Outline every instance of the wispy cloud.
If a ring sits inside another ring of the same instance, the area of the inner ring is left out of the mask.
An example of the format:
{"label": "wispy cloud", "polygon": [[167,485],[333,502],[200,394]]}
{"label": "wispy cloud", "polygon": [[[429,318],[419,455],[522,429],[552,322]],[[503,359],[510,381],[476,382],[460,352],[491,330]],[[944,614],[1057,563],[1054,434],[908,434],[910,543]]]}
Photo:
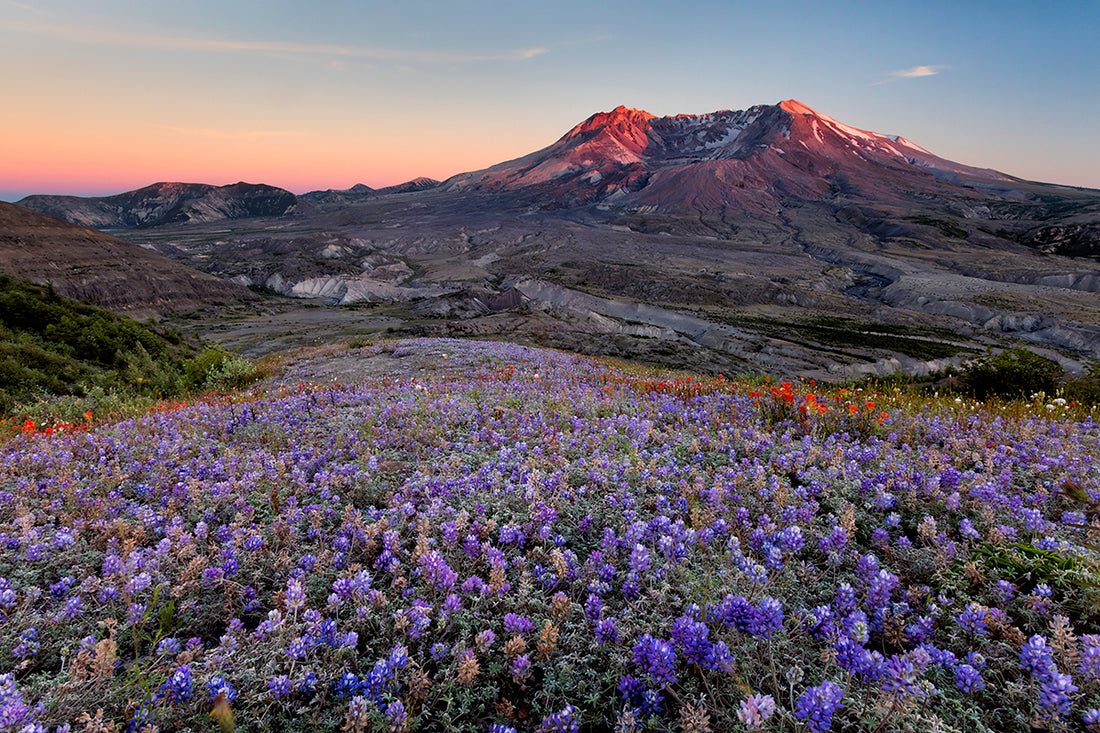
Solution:
{"label": "wispy cloud", "polygon": [[19,2],[12,0],[0,0],[0,4],[21,9],[21,10],[43,16],[47,16],[51,15],[49,11]]}
{"label": "wispy cloud", "polygon": [[943,65],[921,65],[907,69],[894,71],[889,73],[886,78],[875,83],[875,85],[884,84],[893,81],[904,79],[932,76],[939,74],[941,71],[950,67]]}
{"label": "wispy cloud", "polygon": [[266,138],[295,137],[303,137],[304,133],[292,131],[231,131],[196,128],[182,128],[164,125],[162,129],[184,135],[226,140],[238,140],[253,141]]}
{"label": "wispy cloud", "polygon": [[316,56],[371,59],[375,60],[427,64],[464,63],[483,61],[513,61],[529,59],[549,52],[546,48],[517,49],[494,54],[459,54],[430,50],[406,49],[328,44],[309,44],[275,41],[218,40],[133,33],[114,30],[0,21],[0,28],[95,45],[103,45],[236,53],[273,53],[300,56]]}

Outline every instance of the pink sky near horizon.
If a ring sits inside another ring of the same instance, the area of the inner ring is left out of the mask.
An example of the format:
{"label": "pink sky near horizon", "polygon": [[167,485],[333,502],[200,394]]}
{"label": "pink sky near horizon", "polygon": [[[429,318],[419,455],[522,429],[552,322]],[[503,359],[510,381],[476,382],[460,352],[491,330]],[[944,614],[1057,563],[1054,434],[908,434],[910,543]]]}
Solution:
{"label": "pink sky near horizon", "polygon": [[[27,193],[60,193],[78,195],[104,195],[131,190],[160,181],[200,182],[221,185],[242,181],[274,185],[299,193],[326,188],[346,188],[361,182],[375,188],[399,183],[422,176],[441,180],[461,172],[482,168],[496,162],[491,157],[510,147],[498,134],[491,144],[467,140],[460,145],[437,144],[429,147],[396,133],[385,146],[349,150],[343,137],[320,139],[313,135],[263,131],[246,132],[197,129],[128,130],[121,134],[75,135],[46,129],[37,138],[23,137],[9,149],[0,144],[6,188],[14,181]],[[519,156],[526,141],[510,143]]]}

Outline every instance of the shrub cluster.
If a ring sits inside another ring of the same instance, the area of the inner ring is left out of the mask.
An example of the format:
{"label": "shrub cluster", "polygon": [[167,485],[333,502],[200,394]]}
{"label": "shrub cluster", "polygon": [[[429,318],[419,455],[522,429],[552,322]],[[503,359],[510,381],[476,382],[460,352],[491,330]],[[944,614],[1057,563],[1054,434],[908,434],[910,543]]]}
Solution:
{"label": "shrub cluster", "polygon": [[256,376],[256,370],[246,361],[213,348],[201,351],[172,329],[160,330],[105,310],[62,298],[51,288],[0,275],[0,412],[11,414],[17,406],[45,395],[85,395],[94,390],[130,395],[165,397],[181,395],[194,390],[239,387]]}

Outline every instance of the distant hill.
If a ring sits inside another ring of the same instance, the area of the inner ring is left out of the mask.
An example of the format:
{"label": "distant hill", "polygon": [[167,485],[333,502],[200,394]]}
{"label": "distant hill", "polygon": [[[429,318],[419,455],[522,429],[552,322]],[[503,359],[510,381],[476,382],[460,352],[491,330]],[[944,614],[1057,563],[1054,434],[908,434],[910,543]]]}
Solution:
{"label": "distant hill", "polygon": [[391,186],[375,189],[363,184],[357,184],[348,189],[329,189],[309,192],[301,195],[299,199],[306,202],[325,205],[344,205],[351,204],[382,195],[415,192],[429,190],[439,186],[440,182],[430,178],[419,177],[409,181]]}
{"label": "distant hill", "polygon": [[293,211],[298,198],[289,191],[264,184],[239,183],[223,186],[215,186],[207,184],[169,182],[154,184],[140,189],[106,197],[87,197],[48,195],[32,195],[19,200],[18,205],[74,223],[99,229],[129,229],[171,224],[196,223],[257,217],[281,216]]}
{"label": "distant hill", "polygon": [[58,294],[119,312],[143,316],[189,311],[208,303],[227,303],[255,299],[256,295],[242,286],[205,274],[136,245],[124,242],[108,234],[72,224],[16,205],[0,202],[0,273],[40,283],[50,283]]}

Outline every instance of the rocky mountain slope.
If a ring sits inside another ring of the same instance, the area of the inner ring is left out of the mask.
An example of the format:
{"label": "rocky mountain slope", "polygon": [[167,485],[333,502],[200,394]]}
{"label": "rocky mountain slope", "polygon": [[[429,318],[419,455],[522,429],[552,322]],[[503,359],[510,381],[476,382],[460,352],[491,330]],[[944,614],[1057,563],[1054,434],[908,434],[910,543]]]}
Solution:
{"label": "rocky mountain slope", "polygon": [[263,184],[238,183],[224,186],[215,186],[207,184],[170,182],[153,184],[140,189],[106,197],[89,197],[42,195],[33,195],[16,202],[21,206],[77,224],[100,229],[125,229],[172,224],[183,224],[257,217],[281,216],[292,212],[297,202],[295,195],[283,189]]}
{"label": "rocky mountain slope", "polygon": [[50,283],[57,292],[64,296],[135,316],[161,315],[190,311],[210,303],[237,303],[256,299],[255,294],[238,284],[224,281],[102,232],[72,224],[16,205],[0,202],[0,273],[40,283]]}
{"label": "rocky mountain slope", "polygon": [[724,370],[761,368],[812,373],[839,368],[846,374],[939,368],[988,347],[1023,342],[1077,364],[1100,353],[1100,191],[1037,183],[943,159],[904,138],[860,130],[791,100],[742,110],[662,118],[623,107],[588,118],[551,145],[530,155],[400,195],[357,188],[306,195],[289,217],[154,226],[126,233],[127,238],[220,277],[287,295],[343,305],[368,303],[417,332],[480,335],[503,332],[547,343]]}

